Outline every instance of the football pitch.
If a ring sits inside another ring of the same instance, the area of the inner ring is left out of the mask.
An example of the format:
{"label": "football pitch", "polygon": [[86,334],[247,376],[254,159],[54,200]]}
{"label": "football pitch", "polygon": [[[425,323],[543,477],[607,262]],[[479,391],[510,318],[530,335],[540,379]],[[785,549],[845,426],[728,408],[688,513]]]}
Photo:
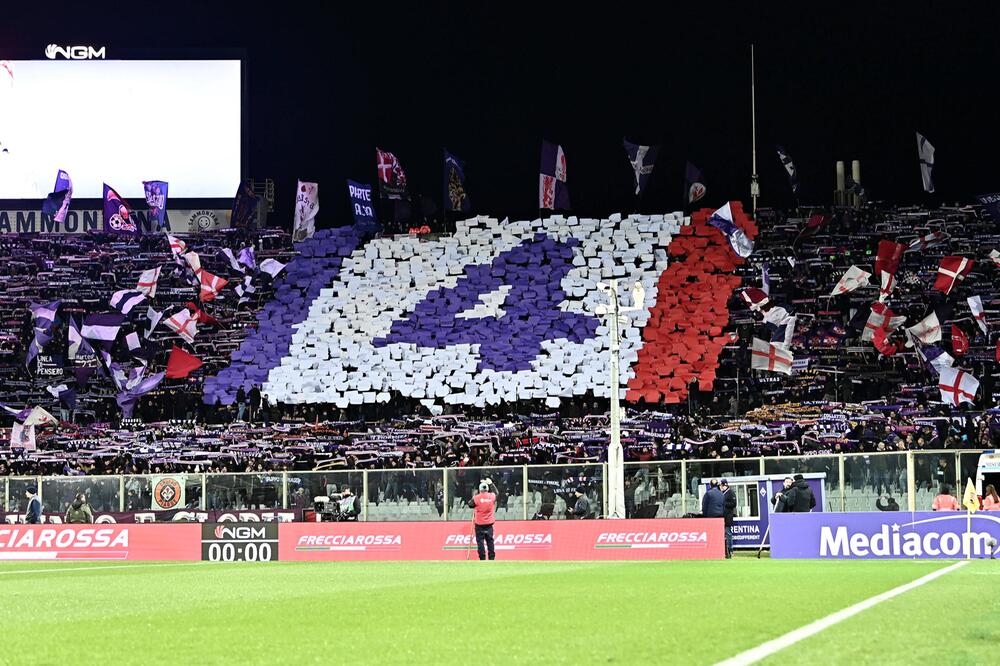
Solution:
{"label": "football pitch", "polygon": [[[740,557],[728,562],[574,562],[182,563],[0,563],[2,664],[331,663],[402,664],[716,664],[888,591],[955,564],[941,561],[785,561]],[[1000,639],[1000,561],[971,561],[824,628],[798,642],[766,654],[760,663],[885,664],[977,664],[993,662]]]}

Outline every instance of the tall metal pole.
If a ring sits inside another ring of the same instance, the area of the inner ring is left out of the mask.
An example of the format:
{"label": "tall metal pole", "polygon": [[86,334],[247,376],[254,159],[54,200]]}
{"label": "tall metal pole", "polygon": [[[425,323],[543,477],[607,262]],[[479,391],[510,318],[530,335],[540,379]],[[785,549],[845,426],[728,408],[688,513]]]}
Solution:
{"label": "tall metal pole", "polygon": [[755,108],[755,76],[754,45],[751,43],[751,104],[752,126],[752,171],[750,191],[752,202],[752,213],[755,214],[758,200],[760,193],[760,189],[758,180],[756,154],[756,131]]}
{"label": "tall metal pole", "polygon": [[625,519],[623,450],[621,444],[620,423],[621,417],[619,399],[619,357],[620,351],[619,320],[620,312],[617,289],[618,289],[618,280],[610,280],[610,297],[609,327],[611,339],[610,344],[610,389],[610,405],[611,439],[608,452],[608,518]]}

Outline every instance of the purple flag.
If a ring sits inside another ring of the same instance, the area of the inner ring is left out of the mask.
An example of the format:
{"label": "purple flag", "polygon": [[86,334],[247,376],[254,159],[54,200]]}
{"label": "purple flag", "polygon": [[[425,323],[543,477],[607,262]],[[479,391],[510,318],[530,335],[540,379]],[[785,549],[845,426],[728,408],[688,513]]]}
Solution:
{"label": "purple flag", "polygon": [[125,233],[138,234],[139,232],[131,206],[112,188],[104,184],[103,204],[104,224],[104,231],[111,233]]}

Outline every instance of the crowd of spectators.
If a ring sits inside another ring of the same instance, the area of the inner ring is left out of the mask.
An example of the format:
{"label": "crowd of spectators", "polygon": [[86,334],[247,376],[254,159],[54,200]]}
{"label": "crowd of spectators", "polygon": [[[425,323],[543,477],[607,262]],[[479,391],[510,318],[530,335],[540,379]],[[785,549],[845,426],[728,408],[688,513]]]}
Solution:
{"label": "crowd of spectators", "polygon": [[[636,462],[678,459],[719,460],[757,456],[993,447],[999,425],[992,409],[997,376],[994,295],[1000,286],[1000,272],[987,255],[1000,244],[995,222],[980,207],[925,209],[870,206],[829,211],[758,211],[756,250],[740,271],[744,287],[761,286],[764,263],[769,277],[769,298],[799,318],[790,349],[801,366],[790,376],[750,370],[749,340],[772,334],[736,291],[730,301],[730,325],[741,341],[724,349],[713,391],[692,391],[686,403],[631,412],[622,427],[626,460]],[[206,363],[191,379],[167,380],[141,400],[133,423],[122,423],[110,381],[95,381],[78,395],[78,405],[59,426],[38,429],[36,451],[0,447],[0,475],[51,474],[139,474],[169,472],[257,472],[324,469],[399,469],[604,461],[609,434],[607,401],[584,396],[549,414],[538,400],[504,404],[431,418],[419,416],[418,402],[396,394],[389,403],[339,409],[332,405],[286,405],[270,401],[263,386],[246,385],[233,405],[203,404],[200,379],[223,368],[272,292],[266,280],[243,302],[229,289],[205,307],[220,323],[206,328],[188,348]],[[98,234],[83,236],[9,236],[0,241],[0,300],[7,314],[0,319],[0,389],[8,405],[52,404],[44,388],[56,380],[40,377],[23,363],[32,328],[28,304],[61,299],[63,304],[46,356],[64,356],[66,316],[105,311],[111,292],[133,287],[142,270],[164,266],[153,307],[162,312],[196,299],[197,290],[172,270],[175,264],[163,234],[123,240]],[[935,374],[911,347],[887,357],[859,339],[879,285],[830,297],[832,287],[851,264],[870,271],[881,238],[906,243],[933,232],[947,236],[942,245],[903,255],[890,305],[912,325],[934,310],[946,331],[956,323],[972,341],[963,357],[942,342],[981,382],[975,403],[957,409],[941,404]],[[288,262],[295,254],[288,234],[271,229],[251,234],[243,230],[211,231],[186,240],[207,269],[239,281],[221,250],[250,244],[258,255]],[[957,254],[976,260],[970,275],[947,296],[931,288],[941,256]],[[145,342],[155,363],[162,365],[176,336],[161,326]],[[983,297],[988,333],[980,332],[964,302],[971,294]],[[899,474],[876,463],[869,476],[885,486]],[[804,232],[810,213],[826,213],[823,223]],[[128,355],[121,337],[111,353]],[[405,496],[403,485],[388,492]]]}

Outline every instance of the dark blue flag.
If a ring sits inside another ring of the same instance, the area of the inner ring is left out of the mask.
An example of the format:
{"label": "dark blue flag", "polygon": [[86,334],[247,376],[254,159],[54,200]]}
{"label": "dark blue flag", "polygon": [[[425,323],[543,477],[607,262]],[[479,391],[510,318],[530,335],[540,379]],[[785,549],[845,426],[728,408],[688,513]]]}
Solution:
{"label": "dark blue flag", "polygon": [[634,144],[623,138],[624,147],[629,161],[633,169],[635,178],[636,185],[635,196],[640,196],[646,185],[655,165],[655,163],[659,150],[659,146],[646,146]]}
{"label": "dark blue flag", "polygon": [[977,195],[975,198],[981,203],[994,221],[1000,223],[1000,193],[993,193],[991,194]]}
{"label": "dark blue flag", "polygon": [[776,150],[779,158],[788,175],[789,181],[793,194],[797,195],[799,187],[799,181],[796,168],[790,156],[784,150],[781,146],[776,146]]}
{"label": "dark blue flag", "polygon": [[155,219],[156,223],[155,231],[171,229],[167,218],[166,207],[168,192],[168,183],[163,181],[143,181],[146,201],[149,209],[149,219],[152,223]]}
{"label": "dark blue flag", "polygon": [[137,234],[139,231],[132,208],[116,191],[105,183],[103,187],[103,199],[104,231],[111,233],[126,233]]}
{"label": "dark blue flag", "polygon": [[445,185],[444,200],[444,210],[450,212],[471,212],[471,202],[466,191],[464,167],[466,163],[444,150],[444,181]]}
{"label": "dark blue flag", "polygon": [[52,219],[57,222],[64,222],[70,205],[73,190],[72,186],[72,182],[67,172],[63,170],[59,170],[57,174],[57,178],[53,188],[53,192],[48,195],[43,203],[42,211]]}
{"label": "dark blue flag", "polygon": [[242,181],[234,198],[233,207],[231,217],[231,226],[235,228],[245,228],[255,226],[255,221],[259,199],[254,193],[248,181]]}
{"label": "dark blue flag", "polygon": [[372,185],[361,183],[347,179],[349,194],[354,214],[355,222],[359,224],[363,223],[368,224],[377,223],[377,221],[372,204]]}
{"label": "dark blue flag", "polygon": [[696,166],[687,161],[686,165],[685,176],[687,203],[690,204],[697,202],[704,196],[707,190],[702,173]]}

